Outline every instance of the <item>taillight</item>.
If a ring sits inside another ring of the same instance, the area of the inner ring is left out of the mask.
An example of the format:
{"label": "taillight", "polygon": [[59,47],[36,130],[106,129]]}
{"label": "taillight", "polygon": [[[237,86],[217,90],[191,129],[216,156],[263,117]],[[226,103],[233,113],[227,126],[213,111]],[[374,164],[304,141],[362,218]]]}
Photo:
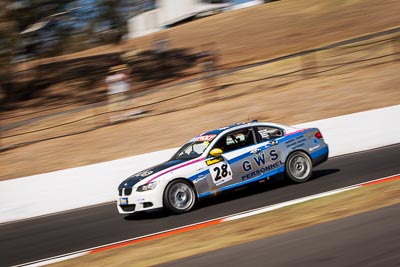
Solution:
{"label": "taillight", "polygon": [[318,131],[315,135],[316,138],[318,139],[322,139],[323,137],[321,133],[321,132]]}

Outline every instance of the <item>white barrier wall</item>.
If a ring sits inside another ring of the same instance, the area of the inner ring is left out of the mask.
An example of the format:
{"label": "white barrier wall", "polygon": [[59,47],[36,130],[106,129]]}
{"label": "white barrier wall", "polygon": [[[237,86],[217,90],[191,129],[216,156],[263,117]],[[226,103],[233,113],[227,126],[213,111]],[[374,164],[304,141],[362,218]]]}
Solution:
{"label": "white barrier wall", "polygon": [[264,0],[252,0],[254,1],[250,1],[239,4],[232,5],[232,6],[226,9],[229,11],[242,9],[259,5],[264,4]]}
{"label": "white barrier wall", "polygon": [[185,19],[200,13],[224,8],[230,6],[230,3],[208,3],[197,0],[157,0],[157,9],[145,12],[129,19],[128,22],[128,33],[129,38],[133,38],[146,35],[152,33],[159,31],[166,25]]}
{"label": "white barrier wall", "polygon": [[330,149],[330,157],[366,150],[393,144],[400,143],[400,105],[341,116],[310,122],[299,124],[295,127],[318,127],[321,131],[325,140],[328,144]]}
{"label": "white barrier wall", "polygon": [[129,38],[133,38],[142,36],[156,32],[160,30],[161,30],[159,26],[160,25],[158,17],[158,14],[159,10],[155,9],[138,15],[128,20],[127,24],[128,28]]}
{"label": "white barrier wall", "polygon": [[[0,223],[28,218],[93,205],[113,201],[117,196],[117,188],[121,181],[136,172],[167,160],[175,152],[177,148],[165,150],[127,158],[75,168],[58,171],[0,182]],[[400,105],[391,107],[363,112],[295,125],[297,127],[318,127],[321,131],[330,148],[330,157],[374,148],[392,144],[400,143]]]}
{"label": "white barrier wall", "polygon": [[169,159],[176,150],[176,148],[106,162],[31,176],[10,180],[0,181],[0,223],[33,217],[102,203],[111,201],[116,199],[118,186],[122,180],[137,172]]}

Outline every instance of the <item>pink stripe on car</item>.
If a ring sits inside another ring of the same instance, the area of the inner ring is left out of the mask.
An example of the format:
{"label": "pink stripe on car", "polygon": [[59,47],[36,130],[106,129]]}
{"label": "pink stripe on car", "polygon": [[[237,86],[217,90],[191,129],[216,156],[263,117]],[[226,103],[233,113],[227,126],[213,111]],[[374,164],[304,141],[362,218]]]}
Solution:
{"label": "pink stripe on car", "polygon": [[175,167],[171,169],[165,170],[167,171],[162,172],[155,176],[146,183],[147,184],[148,184],[154,180],[167,173],[181,168],[203,160],[206,158],[199,158],[194,160],[193,160],[182,164]]}

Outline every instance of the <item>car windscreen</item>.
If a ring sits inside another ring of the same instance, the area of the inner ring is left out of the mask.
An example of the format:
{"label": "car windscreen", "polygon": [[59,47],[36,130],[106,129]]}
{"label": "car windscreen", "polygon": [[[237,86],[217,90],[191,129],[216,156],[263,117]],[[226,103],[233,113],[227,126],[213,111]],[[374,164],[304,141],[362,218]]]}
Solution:
{"label": "car windscreen", "polygon": [[171,159],[172,160],[184,160],[193,159],[198,157],[203,154],[204,151],[206,150],[210,143],[209,141],[195,141],[187,143],[181,147],[178,151]]}

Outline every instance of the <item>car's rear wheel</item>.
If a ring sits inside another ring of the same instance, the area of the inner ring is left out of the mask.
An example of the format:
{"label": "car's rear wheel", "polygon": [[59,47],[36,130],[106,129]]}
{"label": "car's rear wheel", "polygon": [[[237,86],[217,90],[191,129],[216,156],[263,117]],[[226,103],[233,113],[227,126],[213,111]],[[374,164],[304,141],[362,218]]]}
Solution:
{"label": "car's rear wheel", "polygon": [[169,210],[175,213],[184,213],[192,209],[196,201],[195,191],[190,183],[184,180],[176,180],[168,184],[164,192],[163,198],[165,207]]}
{"label": "car's rear wheel", "polygon": [[291,181],[297,183],[301,183],[305,182],[310,179],[310,178],[312,174],[312,168],[313,170],[312,162],[310,158],[306,153],[300,151],[296,151],[289,155],[286,161],[285,167],[286,177]]}

